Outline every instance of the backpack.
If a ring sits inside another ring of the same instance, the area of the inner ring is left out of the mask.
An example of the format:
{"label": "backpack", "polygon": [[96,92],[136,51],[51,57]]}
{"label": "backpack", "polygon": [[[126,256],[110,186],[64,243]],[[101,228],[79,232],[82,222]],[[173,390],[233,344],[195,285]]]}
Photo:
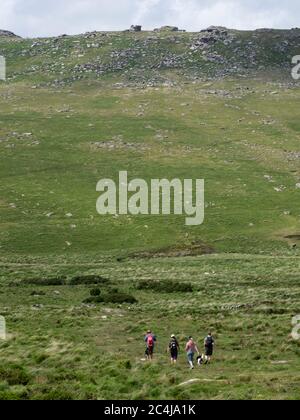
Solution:
{"label": "backpack", "polygon": [[213,337],[209,336],[206,338],[205,345],[206,347],[210,347],[212,346],[214,342]]}
{"label": "backpack", "polygon": [[177,348],[177,344],[176,340],[173,340],[171,341],[169,346],[171,350],[176,350]]}
{"label": "backpack", "polygon": [[154,340],[152,335],[149,335],[148,339],[147,340],[147,344],[149,348],[152,348],[154,345]]}

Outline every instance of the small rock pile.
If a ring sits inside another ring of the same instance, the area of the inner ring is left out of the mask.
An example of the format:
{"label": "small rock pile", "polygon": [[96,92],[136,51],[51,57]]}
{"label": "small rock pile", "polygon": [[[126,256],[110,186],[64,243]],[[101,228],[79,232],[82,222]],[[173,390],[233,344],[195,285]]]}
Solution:
{"label": "small rock pile", "polygon": [[128,30],[131,32],[141,32],[142,30],[142,26],[140,25],[131,25],[130,29]]}
{"label": "small rock pile", "polygon": [[144,152],[150,149],[147,145],[140,143],[133,143],[122,140],[122,138],[118,136],[116,136],[113,140],[100,142],[91,142],[91,147],[97,149],[103,149],[112,151],[115,150],[128,150]]}
{"label": "small rock pile", "polygon": [[190,48],[192,50],[203,50],[207,49],[212,46],[221,41],[224,45],[228,45],[233,42],[234,38],[233,34],[228,32],[227,28],[215,27],[210,27],[207,29],[201,30],[199,35],[194,39],[192,44]]}

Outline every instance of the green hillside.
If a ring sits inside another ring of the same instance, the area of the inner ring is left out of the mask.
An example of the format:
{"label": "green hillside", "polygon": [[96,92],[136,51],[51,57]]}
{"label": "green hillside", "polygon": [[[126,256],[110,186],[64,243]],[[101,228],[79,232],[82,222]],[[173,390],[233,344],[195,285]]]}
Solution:
{"label": "green hillside", "polygon": [[[79,36],[32,40],[0,37],[0,53],[6,57],[8,69],[8,81],[1,84],[1,177],[6,180],[1,186],[1,249],[4,254],[52,254],[151,249],[202,241],[217,251],[236,252],[288,251],[289,240],[284,237],[291,236],[291,242],[298,242],[299,216],[296,185],[299,180],[299,127],[297,113],[299,89],[291,77],[291,58],[296,52],[300,31],[273,31],[241,32],[215,29],[201,34],[179,33],[96,33]],[[122,217],[118,219],[99,217],[95,210],[96,195],[95,187],[98,180],[106,177],[117,179],[119,170],[128,170],[130,178],[204,178],[206,182],[206,221],[202,227],[186,229],[182,219],[166,217]],[[214,55],[224,58],[215,61],[206,58]]]}

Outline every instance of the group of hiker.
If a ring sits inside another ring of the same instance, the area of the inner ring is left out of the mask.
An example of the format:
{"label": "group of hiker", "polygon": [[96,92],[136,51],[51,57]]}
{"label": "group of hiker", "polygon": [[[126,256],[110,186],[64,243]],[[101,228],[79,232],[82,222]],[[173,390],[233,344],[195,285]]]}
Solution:
{"label": "group of hiker", "polygon": [[[210,364],[214,351],[215,341],[210,331],[204,340],[204,353],[200,353],[199,349],[197,345],[192,336],[190,336],[187,342],[185,347],[185,351],[187,355],[187,358],[190,369],[194,369],[195,357],[196,353],[198,355],[197,359],[197,363],[199,366],[203,364]],[[155,345],[157,341],[155,334],[149,329],[145,337],[146,349],[145,353],[148,360],[153,360]],[[176,364],[177,362],[180,350],[180,346],[178,341],[175,335],[172,335],[168,346],[167,351],[170,355],[172,364]]]}

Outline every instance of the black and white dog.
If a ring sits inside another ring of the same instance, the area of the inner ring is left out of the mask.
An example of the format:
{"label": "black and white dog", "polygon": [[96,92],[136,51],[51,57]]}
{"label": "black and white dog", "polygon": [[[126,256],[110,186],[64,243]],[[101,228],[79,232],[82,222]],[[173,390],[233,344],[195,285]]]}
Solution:
{"label": "black and white dog", "polygon": [[199,355],[197,358],[197,364],[200,366],[204,364],[205,360],[204,355]]}

